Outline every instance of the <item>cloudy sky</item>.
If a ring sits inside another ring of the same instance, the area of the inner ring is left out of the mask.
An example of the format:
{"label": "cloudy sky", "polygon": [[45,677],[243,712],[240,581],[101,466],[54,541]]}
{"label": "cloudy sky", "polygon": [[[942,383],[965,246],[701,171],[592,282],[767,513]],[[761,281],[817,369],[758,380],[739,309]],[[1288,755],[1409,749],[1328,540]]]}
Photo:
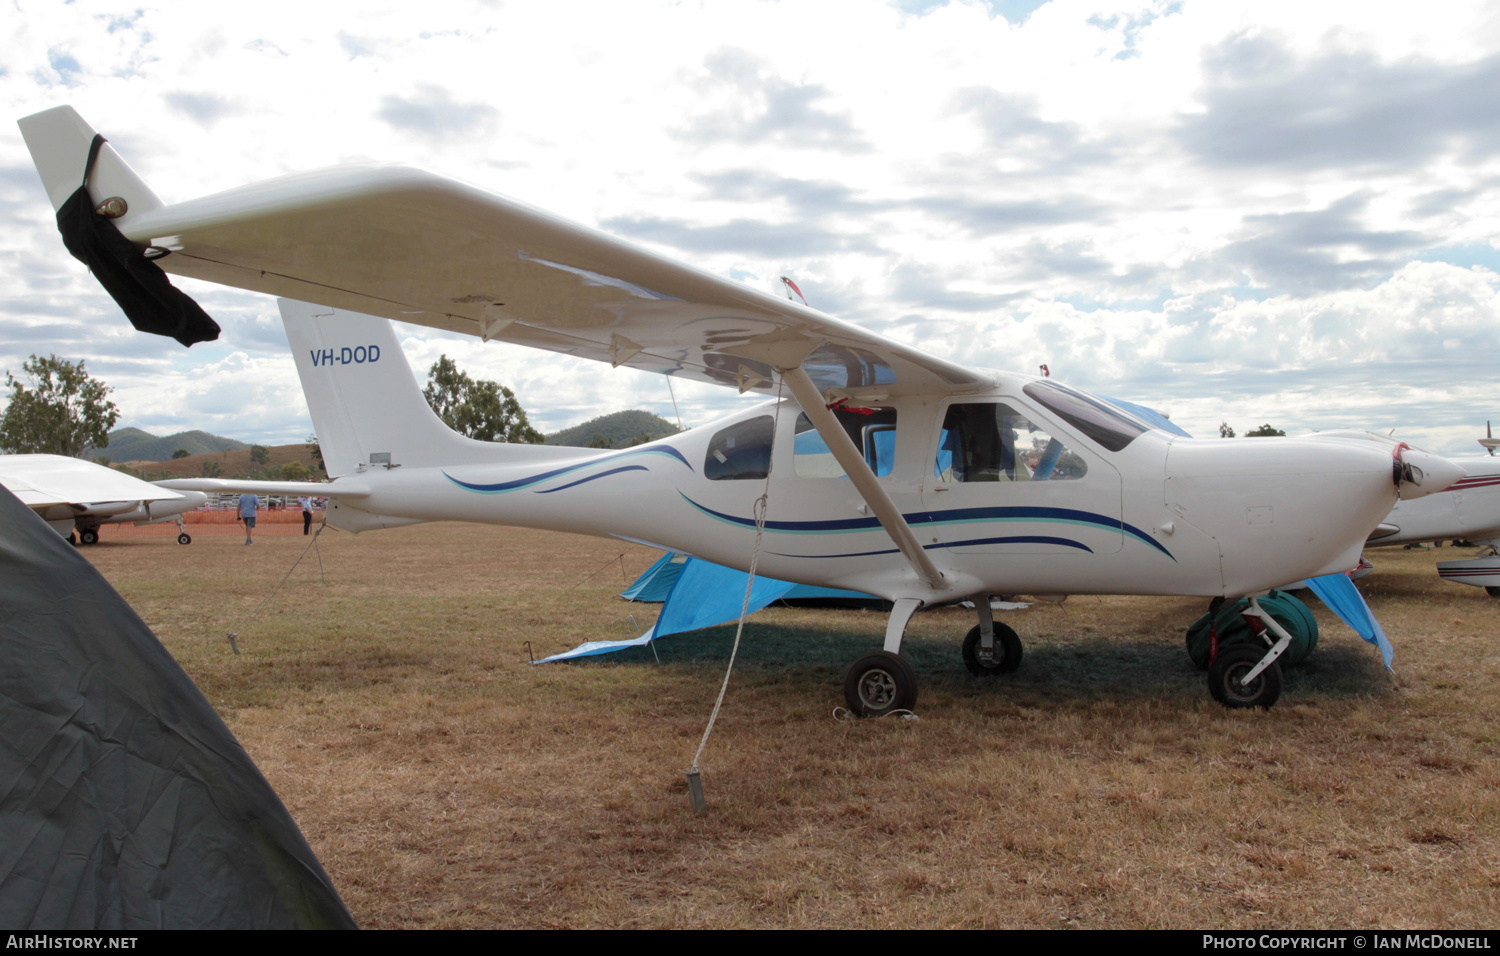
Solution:
{"label": "cloudy sky", "polygon": [[[0,101],[11,119],[64,103],[76,107],[169,203],[320,165],[373,160],[419,165],[528,202],[770,292],[790,274],[814,307],[961,362],[1031,372],[1044,362],[1060,380],[1161,408],[1195,435],[1270,422],[1289,431],[1348,425],[1388,430],[1437,451],[1476,453],[1486,418],[1500,420],[1500,11],[1494,3],[984,0],[396,3],[130,4],[4,0],[0,36]],[[0,367],[16,371],[31,352],[77,358],[114,387],[124,424],[161,434],[194,427],[264,444],[298,441],[312,431],[272,298],[177,279],[225,328],[220,341],[191,347],[136,332],[64,247],[17,128],[0,134]],[[662,378],[405,326],[405,347],[420,375],[441,353],[514,389],[537,426],[548,432],[623,407],[674,415]],[[701,424],[743,401],[731,391],[689,384],[676,387],[685,425]]]}

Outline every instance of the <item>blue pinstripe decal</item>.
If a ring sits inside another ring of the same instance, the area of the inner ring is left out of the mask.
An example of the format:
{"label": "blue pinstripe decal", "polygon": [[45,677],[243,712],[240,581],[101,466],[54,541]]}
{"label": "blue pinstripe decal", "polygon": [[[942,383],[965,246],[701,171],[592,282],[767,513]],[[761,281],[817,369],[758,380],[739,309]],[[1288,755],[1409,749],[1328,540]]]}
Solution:
{"label": "blue pinstripe decal", "polygon": [[568,489],[598,479],[623,472],[632,471],[650,471],[643,465],[627,465],[583,478],[558,487],[534,492],[540,494],[548,494]]}
{"label": "blue pinstripe decal", "polygon": [[[1069,539],[1046,536],[1011,536],[978,539],[923,545],[924,550],[942,549],[957,546],[967,546],[1003,543],[1042,543],[1074,548],[1090,553],[1095,552],[1082,543]],[[892,548],[881,550],[851,553],[823,555],[800,555],[776,552],[767,552],[783,557],[815,559],[840,558],[881,555],[898,553],[899,549]]]}
{"label": "blue pinstripe decal", "polygon": [[[629,451],[620,454],[599,457],[580,464],[569,466],[506,482],[483,484],[462,481],[444,472],[444,476],[455,485],[469,491],[484,494],[501,494],[530,487],[559,476],[608,462],[643,455],[659,455],[676,459],[692,471],[692,467],[678,450],[670,446],[661,446],[657,448]],[[615,469],[613,473],[631,469]],[[644,466],[635,466],[644,470]]]}
{"label": "blue pinstripe decal", "polygon": [[[913,527],[1001,522],[1069,524],[1122,532],[1132,538],[1146,544],[1175,561],[1175,557],[1157,541],[1137,528],[1117,518],[1075,509],[1025,506],[969,508],[903,514],[903,518]],[[786,534],[835,534],[879,530],[881,526],[877,518],[866,518],[817,521],[766,521],[766,532]],[[684,500],[703,513],[720,521],[744,527],[754,527],[754,520],[725,514],[703,506],[679,491]],[[935,547],[944,548],[973,544],[1023,540],[1019,538],[994,539],[941,543]],[[1055,539],[1062,543],[1069,539]],[[873,554],[888,552],[867,552]]]}

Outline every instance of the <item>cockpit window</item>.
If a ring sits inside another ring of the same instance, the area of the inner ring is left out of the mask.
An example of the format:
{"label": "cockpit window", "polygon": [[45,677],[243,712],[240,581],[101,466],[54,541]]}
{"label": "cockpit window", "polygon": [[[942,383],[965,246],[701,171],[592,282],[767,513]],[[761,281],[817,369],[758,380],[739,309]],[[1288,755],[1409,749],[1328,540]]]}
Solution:
{"label": "cockpit window", "polygon": [[[892,408],[834,408],[833,412],[856,447],[861,450],[873,473],[878,477],[890,474],[893,466],[896,434],[896,410]],[[804,478],[834,478],[846,475],[822,437],[817,431],[804,412],[795,421],[794,468],[796,476]]]}
{"label": "cockpit window", "polygon": [[1120,451],[1148,428],[1106,403],[1051,381],[1035,381],[1024,386],[1023,392],[1079,430],[1087,437],[1109,451]]}
{"label": "cockpit window", "polygon": [[774,422],[772,416],[765,415],[735,423],[717,432],[710,441],[704,464],[704,476],[711,480],[733,480],[766,479],[770,468]]}
{"label": "cockpit window", "polygon": [[1043,428],[1008,405],[999,403],[952,404],[946,413],[934,467],[935,474],[943,482],[990,482],[1061,481],[1082,478],[1087,472],[1086,462]]}

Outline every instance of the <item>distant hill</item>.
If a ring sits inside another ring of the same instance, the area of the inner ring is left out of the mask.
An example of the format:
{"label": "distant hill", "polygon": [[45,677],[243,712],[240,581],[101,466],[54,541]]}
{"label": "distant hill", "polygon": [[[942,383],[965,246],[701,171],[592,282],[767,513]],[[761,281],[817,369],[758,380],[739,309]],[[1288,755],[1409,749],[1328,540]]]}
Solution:
{"label": "distant hill", "polygon": [[658,416],[643,410],[627,410],[602,416],[547,436],[544,443],[550,445],[586,447],[596,435],[602,435],[609,439],[612,447],[624,447],[639,435],[646,434],[655,439],[678,433],[680,429]]}
{"label": "distant hill", "polygon": [[[268,461],[265,466],[250,462],[250,445],[224,451],[203,453],[179,459],[154,462],[147,460],[132,460],[128,466],[148,480],[156,480],[169,477],[221,477],[250,476],[266,470],[279,471],[281,466],[291,461],[300,461],[320,479],[324,476],[315,471],[315,462],[308,444],[296,443],[291,445],[267,446]],[[110,456],[115,465],[127,464]],[[279,478],[279,474],[268,477]]]}
{"label": "distant hill", "polygon": [[200,430],[184,431],[165,437],[157,437],[139,428],[127,427],[109,432],[109,445],[104,448],[88,448],[83,457],[92,460],[107,456],[113,462],[136,461],[156,462],[170,460],[175,450],[184,449],[191,455],[246,449],[250,446],[246,443],[214,435]]}

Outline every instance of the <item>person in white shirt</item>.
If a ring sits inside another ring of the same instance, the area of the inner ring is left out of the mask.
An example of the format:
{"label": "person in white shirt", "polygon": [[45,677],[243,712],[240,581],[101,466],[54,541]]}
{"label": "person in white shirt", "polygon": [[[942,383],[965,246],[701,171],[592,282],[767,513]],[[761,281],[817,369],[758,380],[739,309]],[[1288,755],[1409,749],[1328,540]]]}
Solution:
{"label": "person in white shirt", "polygon": [[300,496],[298,500],[302,513],[304,535],[308,535],[311,521],[313,516],[312,511],[312,499],[308,496]]}

